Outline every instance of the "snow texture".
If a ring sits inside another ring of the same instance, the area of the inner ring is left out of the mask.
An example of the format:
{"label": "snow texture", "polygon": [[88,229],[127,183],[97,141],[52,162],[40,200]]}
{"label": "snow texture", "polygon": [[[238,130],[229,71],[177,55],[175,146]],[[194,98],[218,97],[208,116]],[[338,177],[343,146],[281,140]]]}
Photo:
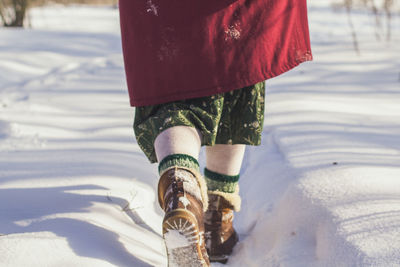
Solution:
{"label": "snow texture", "polygon": [[187,247],[192,243],[189,243],[188,239],[182,234],[181,234],[179,230],[168,230],[164,235],[165,240],[168,245],[168,249],[174,249],[182,247]]}
{"label": "snow texture", "polygon": [[186,209],[187,207],[190,203],[190,202],[187,198],[186,196],[182,196],[184,197],[179,197],[179,201],[183,204]]}
{"label": "snow texture", "polygon": [[[33,9],[30,14],[32,30],[0,29],[0,266],[166,266],[166,253],[161,231],[162,213],[156,200],[157,166],[149,164],[134,139],[132,128],[133,111],[129,104],[123,68],[117,10],[111,8],[76,6],[52,6]],[[357,30],[361,54],[354,53],[345,10],[333,11],[326,0],[309,2],[309,15],[314,61],[267,82],[266,115],[262,146],[247,148],[241,176],[242,211],[236,214],[234,223],[240,235],[240,241],[226,266],[400,266],[400,55],[399,16],[392,17],[392,40],[388,42],[375,40],[374,18],[362,11],[354,11],[352,20]],[[204,164],[204,150],[199,161]]]}

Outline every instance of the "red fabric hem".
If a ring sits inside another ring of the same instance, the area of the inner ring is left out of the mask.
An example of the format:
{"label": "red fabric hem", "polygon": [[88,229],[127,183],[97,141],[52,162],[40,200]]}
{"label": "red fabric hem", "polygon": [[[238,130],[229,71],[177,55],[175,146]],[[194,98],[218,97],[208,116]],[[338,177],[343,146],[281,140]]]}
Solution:
{"label": "red fabric hem", "polygon": [[256,83],[264,81],[273,78],[282,74],[296,67],[302,63],[313,60],[311,55],[303,61],[296,61],[288,64],[276,73],[269,72],[267,73],[263,73],[262,77],[258,77],[251,79],[234,83],[227,85],[222,85],[199,89],[194,91],[186,91],[185,94],[180,93],[178,94],[170,94],[166,96],[148,98],[138,99],[134,99],[130,98],[130,105],[133,107],[143,106],[154,105],[176,101],[186,99],[194,98],[203,97],[215,94],[228,92],[256,84]]}

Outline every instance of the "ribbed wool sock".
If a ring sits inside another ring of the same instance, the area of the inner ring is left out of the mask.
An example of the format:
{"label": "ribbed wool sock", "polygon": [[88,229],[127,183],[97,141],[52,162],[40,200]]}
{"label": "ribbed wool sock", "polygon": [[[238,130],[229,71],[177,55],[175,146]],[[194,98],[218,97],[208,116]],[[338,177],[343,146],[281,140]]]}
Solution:
{"label": "ribbed wool sock", "polygon": [[177,166],[179,167],[188,168],[194,170],[194,171],[199,172],[199,164],[197,160],[193,157],[189,155],[185,154],[174,154],[166,156],[164,159],[162,159],[158,166],[160,176],[163,172],[171,167]]}
{"label": "ribbed wool sock", "polygon": [[218,191],[226,193],[234,193],[236,189],[240,175],[231,176],[222,174],[208,170],[206,167],[204,170],[204,174],[208,189],[208,191]]}

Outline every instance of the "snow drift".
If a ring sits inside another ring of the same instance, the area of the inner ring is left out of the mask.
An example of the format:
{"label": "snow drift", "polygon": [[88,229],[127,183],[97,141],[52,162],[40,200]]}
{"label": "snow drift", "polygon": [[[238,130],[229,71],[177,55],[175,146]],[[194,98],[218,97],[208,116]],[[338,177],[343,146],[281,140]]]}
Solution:
{"label": "snow drift", "polygon": [[[31,10],[33,29],[23,30],[0,29],[0,266],[166,266],[166,256],[161,235],[162,213],[155,200],[157,177],[156,166],[149,164],[135,142],[131,127],[134,110],[129,107],[122,62],[117,11],[111,8],[67,7],[54,6]],[[400,53],[398,44],[399,17],[393,17],[393,38],[391,42],[379,42],[374,39],[374,20],[360,10],[353,14],[353,21],[359,32],[361,55],[354,53],[346,13],[332,11],[325,1],[310,3],[310,24],[315,61],[267,82],[266,115],[262,147],[248,147],[240,180],[243,206],[235,221],[241,240],[227,266],[386,266],[400,266],[400,85],[399,81]]]}

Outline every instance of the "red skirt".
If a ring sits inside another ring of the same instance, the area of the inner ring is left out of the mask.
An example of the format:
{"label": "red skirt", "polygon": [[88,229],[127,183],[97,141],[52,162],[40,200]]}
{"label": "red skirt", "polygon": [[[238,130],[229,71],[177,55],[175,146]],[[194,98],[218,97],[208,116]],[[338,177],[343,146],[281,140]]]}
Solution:
{"label": "red skirt", "polygon": [[206,96],[229,91],[252,85],[285,72],[305,61],[312,59],[309,36],[306,0],[153,0],[120,0],[119,3],[124,61],[131,106],[142,106],[158,104],[173,101]]}

